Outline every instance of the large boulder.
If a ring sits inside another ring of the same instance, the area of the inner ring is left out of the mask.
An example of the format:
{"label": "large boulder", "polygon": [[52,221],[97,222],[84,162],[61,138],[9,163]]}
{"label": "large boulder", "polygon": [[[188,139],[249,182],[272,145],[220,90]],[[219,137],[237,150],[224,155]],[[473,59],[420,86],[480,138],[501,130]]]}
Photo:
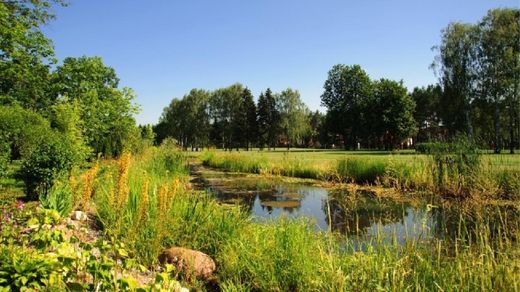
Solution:
{"label": "large boulder", "polygon": [[216,268],[215,263],[211,257],[199,251],[178,247],[172,247],[162,252],[158,259],[161,264],[171,264],[175,266],[178,273],[182,273],[185,277],[190,278],[194,276],[200,279],[208,281],[213,279],[213,274]]}

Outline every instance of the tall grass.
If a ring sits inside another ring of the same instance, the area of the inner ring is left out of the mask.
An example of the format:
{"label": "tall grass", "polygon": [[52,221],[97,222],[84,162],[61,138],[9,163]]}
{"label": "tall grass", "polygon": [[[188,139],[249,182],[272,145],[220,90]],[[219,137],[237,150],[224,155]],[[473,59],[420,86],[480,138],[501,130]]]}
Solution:
{"label": "tall grass", "polygon": [[246,221],[246,216],[237,208],[220,208],[215,200],[204,194],[195,194],[187,189],[187,172],[186,161],[182,154],[174,149],[163,148],[151,148],[139,157],[131,157],[128,153],[114,161],[108,161],[100,167],[96,180],[93,186],[96,210],[99,220],[108,236],[123,242],[146,264],[151,264],[157,261],[157,257],[165,246],[181,246],[198,249],[213,255],[223,239],[233,236],[238,226]]}
{"label": "tall grass", "polygon": [[[380,184],[396,188],[400,190],[429,190],[441,195],[472,197],[485,197],[497,199],[513,199],[519,197],[520,161],[517,156],[487,156],[483,157],[466,145],[459,145],[452,143],[427,155],[383,155],[351,154],[336,156],[334,160],[318,160],[313,153],[294,154],[290,157],[286,154],[258,154],[246,152],[238,154],[219,153],[212,151],[204,153],[201,157],[204,165],[229,171],[264,174],[337,181],[361,184]],[[312,158],[306,159],[307,155]]]}
{"label": "tall grass", "polygon": [[485,225],[480,226],[472,243],[455,241],[451,244],[441,240],[434,240],[428,244],[410,239],[403,247],[377,238],[365,251],[359,251],[349,239],[337,240],[331,233],[316,233],[308,223],[288,220],[262,225],[252,225],[226,244],[216,260],[220,263],[220,280],[227,289],[248,290],[296,291],[360,291],[377,290],[402,291],[411,289],[418,290],[471,291],[476,290],[491,290],[514,291],[518,288],[520,277],[515,271],[519,268],[519,244],[508,238],[503,239],[499,253],[490,240],[490,229]]}
{"label": "tall grass", "polygon": [[[278,222],[257,223],[251,220],[246,212],[235,206],[221,205],[209,195],[202,192],[193,191],[188,188],[186,160],[179,152],[166,148],[153,148],[138,157],[123,156],[120,160],[101,162],[92,186],[94,207],[108,237],[125,243],[130,251],[140,259],[143,264],[153,265],[163,248],[171,246],[181,246],[200,250],[214,257],[217,263],[217,282],[223,290],[234,291],[265,290],[274,291],[346,291],[385,290],[397,291],[410,290],[444,290],[457,291],[488,290],[514,291],[519,289],[520,247],[518,242],[520,226],[509,226],[505,220],[501,223],[513,232],[501,236],[498,245],[488,222],[471,223],[460,220],[460,229],[472,228],[474,235],[470,242],[459,232],[452,241],[434,240],[425,243],[412,238],[403,246],[377,239],[363,251],[352,240],[327,232],[316,232],[312,221],[283,219]],[[387,166],[383,172],[376,166],[371,179],[387,172]],[[356,173],[358,166],[349,166],[347,174]]]}

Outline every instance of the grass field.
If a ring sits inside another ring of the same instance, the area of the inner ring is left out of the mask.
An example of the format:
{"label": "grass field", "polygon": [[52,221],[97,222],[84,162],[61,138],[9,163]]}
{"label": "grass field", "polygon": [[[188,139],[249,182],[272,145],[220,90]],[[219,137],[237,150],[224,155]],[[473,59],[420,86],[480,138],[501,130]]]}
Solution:
{"label": "grass field", "polygon": [[200,153],[192,153],[192,155],[201,159],[207,166],[219,168],[231,171],[288,176],[325,180],[353,182],[363,184],[381,184],[389,186],[396,186],[402,189],[423,189],[436,190],[440,187],[438,181],[442,182],[442,188],[451,193],[478,193],[496,197],[520,197],[520,154],[497,154],[480,153],[478,164],[463,170],[464,166],[457,162],[456,157],[445,158],[446,169],[440,170],[432,156],[424,154],[416,154],[413,150],[393,151],[355,151],[292,149],[288,151],[281,149],[274,151],[261,151],[256,149],[251,151],[240,151],[226,152],[217,150]]}

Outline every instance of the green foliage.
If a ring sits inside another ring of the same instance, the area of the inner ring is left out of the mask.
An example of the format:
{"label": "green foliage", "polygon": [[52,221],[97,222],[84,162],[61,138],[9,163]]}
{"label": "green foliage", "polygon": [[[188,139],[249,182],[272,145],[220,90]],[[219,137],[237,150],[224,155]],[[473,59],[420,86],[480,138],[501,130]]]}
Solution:
{"label": "green foliage", "polygon": [[341,134],[345,140],[345,145],[349,145],[350,147],[354,148],[363,133],[363,115],[366,104],[372,93],[372,86],[370,78],[364,70],[358,65],[348,66],[339,64],[334,66],[328,73],[328,77],[324,85],[324,92],[321,97],[322,104],[328,108],[327,115],[330,115],[336,122],[331,130],[335,133]]}
{"label": "green foliage", "polygon": [[54,3],[63,4],[61,0],[49,0],[35,1],[24,0],[20,1],[1,1],[0,6],[0,56],[0,104],[19,104],[25,108],[44,109],[52,103],[49,93],[50,85],[50,78],[49,65],[54,64],[54,49],[50,40],[44,36],[41,27],[49,22],[54,17],[50,11],[51,7]]}
{"label": "green foliage", "polygon": [[479,172],[480,166],[480,155],[476,146],[473,141],[461,136],[448,143],[439,143],[431,144],[432,148],[430,149],[433,160],[433,170],[434,182],[439,190],[450,192],[461,195],[469,195],[471,189],[474,185],[476,181],[476,176]]}
{"label": "green foliage", "polygon": [[0,246],[0,287],[8,288],[8,290],[18,290],[22,288],[28,289],[41,290],[49,284],[56,281],[52,279],[58,277],[59,267],[59,262],[54,259],[32,252],[28,252],[24,248],[9,246]]}
{"label": "green foliage", "polygon": [[423,143],[419,143],[415,144],[415,149],[417,153],[428,154],[434,153],[435,149],[441,148],[439,144],[442,142],[421,142]]}
{"label": "green foliage", "polygon": [[192,89],[189,94],[185,95],[182,99],[173,99],[168,107],[165,108],[158,124],[155,128],[159,144],[164,139],[168,137],[172,137],[176,139],[183,148],[193,147],[203,147],[207,145],[208,141],[210,128],[209,122],[209,111],[210,94],[208,91],[197,89]]}
{"label": "green foliage", "polygon": [[415,87],[410,95],[415,102],[416,106],[414,112],[414,117],[418,131],[416,138],[417,142],[422,142],[427,141],[431,138],[435,138],[438,134],[440,126],[439,112],[442,111],[439,104],[442,94],[442,89],[440,85],[429,85],[426,87]]}
{"label": "green foliage", "polygon": [[345,181],[349,181],[359,183],[375,183],[385,175],[387,166],[385,162],[376,160],[372,160],[356,158],[346,158],[338,161],[336,171],[341,180]]}
{"label": "green foliage", "polygon": [[86,145],[86,141],[83,133],[84,125],[83,121],[81,118],[79,103],[77,100],[69,101],[64,100],[58,102],[51,107],[51,126],[61,133],[70,141],[72,149],[77,155],[77,161],[80,162],[86,160],[91,154],[91,149]]}
{"label": "green foliage", "polygon": [[403,83],[385,79],[377,81],[372,81],[367,74],[359,65],[349,66],[339,64],[334,66],[329,72],[328,78],[325,82],[324,91],[321,98],[323,104],[328,108],[326,124],[326,129],[331,133],[341,135],[342,141],[345,146],[354,149],[358,148],[358,143],[363,143],[364,147],[392,149],[398,146],[405,139],[415,134],[416,130],[413,114],[415,106],[414,100],[408,95]]}
{"label": "green foliage", "polygon": [[31,110],[25,109],[19,106],[0,106],[0,136],[5,142],[9,144],[12,150],[11,155],[11,159],[17,159],[31,152],[31,149],[37,146],[42,135],[50,131],[50,127],[49,122],[43,116]]}
{"label": "green foliage", "polygon": [[368,115],[373,115],[366,128],[376,134],[377,138],[382,136],[386,149],[393,149],[400,144],[403,140],[416,134],[416,128],[413,114],[415,107],[415,101],[408,95],[406,87],[404,87],[403,82],[397,82],[385,79],[381,79],[373,84],[373,98],[368,105],[369,109]]}
{"label": "green foliage", "polygon": [[219,147],[227,149],[238,148],[242,142],[244,133],[240,133],[240,128],[246,126],[247,122],[246,112],[242,112],[244,104],[243,105],[243,100],[248,98],[248,93],[242,84],[237,83],[227,87],[214,90],[211,94],[209,111],[210,117],[213,121],[210,134],[212,142]]}
{"label": "green foliage", "polygon": [[81,156],[74,148],[71,141],[62,134],[52,130],[45,133],[40,133],[42,135],[38,145],[34,146],[30,153],[23,157],[22,164],[19,174],[21,178],[25,183],[27,196],[34,199],[40,196],[46,196],[56,179],[68,176],[73,166],[78,163]]}
{"label": "green foliage", "polygon": [[67,181],[59,181],[55,182],[46,196],[41,196],[40,199],[43,207],[47,209],[52,209],[58,211],[60,215],[65,217],[69,215],[72,210],[73,206],[73,202],[72,189]]}
{"label": "green foliage", "polygon": [[129,88],[118,89],[119,81],[113,68],[106,66],[100,57],[83,57],[78,58],[66,58],[61,66],[57,68],[54,79],[54,95],[63,97],[67,100],[77,102],[72,107],[75,113],[81,117],[81,129],[87,143],[96,154],[100,153],[106,156],[118,156],[129,146],[128,142],[136,132],[136,127],[133,115],[138,112],[138,107],[132,103],[136,94]]}
{"label": "green foliage", "polygon": [[278,110],[280,114],[280,127],[285,137],[288,149],[292,144],[301,145],[303,138],[307,135],[310,130],[310,124],[308,118],[310,112],[306,105],[301,101],[299,92],[288,88],[275,96]]}
{"label": "green foliage", "polygon": [[[508,136],[510,152],[514,152],[514,148],[518,147],[519,131],[517,127],[520,109],[518,97],[519,87],[517,82],[520,70],[520,46],[518,42],[520,35],[520,27],[519,23],[520,13],[519,8],[499,8],[490,10],[477,24],[470,24],[457,22],[451,23],[443,30],[442,39],[435,65],[438,67],[443,91],[440,101],[439,113],[443,126],[448,130],[451,137],[455,136],[459,131],[471,136],[478,134],[480,138],[485,140],[488,147],[493,147],[498,154],[501,150],[506,136]],[[507,131],[503,126],[504,122],[508,124]]]}
{"label": "green foliage", "polygon": [[239,146],[248,149],[257,142],[258,138],[258,128],[257,119],[256,106],[253,99],[253,96],[248,88],[245,88],[242,94],[240,102],[239,107],[235,115],[234,130],[233,136],[234,136]]}
{"label": "green foliage", "polygon": [[31,209],[17,203],[17,206],[5,206],[1,208],[2,213],[0,247],[0,291],[9,291],[47,290],[56,291],[92,291],[98,289],[106,291],[166,291],[181,289],[179,283],[170,277],[171,269],[160,274],[146,286],[141,286],[132,275],[138,270],[154,275],[143,266],[137,264],[135,259],[130,256],[125,245],[117,242],[100,239],[90,243],[82,242],[75,236],[66,237],[64,232],[75,232],[63,225],[58,228],[61,223],[61,218],[56,210],[42,209]]}
{"label": "green foliage", "polygon": [[2,177],[6,176],[8,167],[8,163],[10,162],[11,154],[11,149],[10,144],[2,139],[0,139],[0,177]]}
{"label": "green foliage", "polygon": [[271,90],[268,88],[265,92],[260,94],[258,101],[257,112],[259,133],[260,139],[260,147],[263,148],[266,144],[270,148],[276,146],[278,133],[279,133],[280,114],[276,106],[276,100]]}

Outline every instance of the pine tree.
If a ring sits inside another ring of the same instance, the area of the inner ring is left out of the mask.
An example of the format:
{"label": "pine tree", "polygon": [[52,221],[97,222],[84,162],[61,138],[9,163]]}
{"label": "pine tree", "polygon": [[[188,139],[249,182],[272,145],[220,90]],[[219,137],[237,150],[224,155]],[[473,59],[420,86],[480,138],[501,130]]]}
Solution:
{"label": "pine tree", "polygon": [[269,121],[269,110],[267,100],[265,95],[262,92],[259,97],[257,111],[257,115],[258,139],[259,147],[262,149],[268,143],[267,137]]}
{"label": "pine tree", "polygon": [[267,108],[268,118],[266,126],[267,126],[267,140],[269,148],[272,147],[273,149],[276,147],[278,135],[280,131],[279,129],[280,119],[280,114],[276,107],[276,100],[270,89],[268,88],[265,93],[265,96]]}
{"label": "pine tree", "polygon": [[246,127],[244,128],[245,146],[247,150],[254,144],[258,141],[258,128],[257,121],[256,106],[253,99],[253,95],[251,94],[250,90],[246,88],[243,93],[242,106],[243,112],[245,116],[245,122]]}

